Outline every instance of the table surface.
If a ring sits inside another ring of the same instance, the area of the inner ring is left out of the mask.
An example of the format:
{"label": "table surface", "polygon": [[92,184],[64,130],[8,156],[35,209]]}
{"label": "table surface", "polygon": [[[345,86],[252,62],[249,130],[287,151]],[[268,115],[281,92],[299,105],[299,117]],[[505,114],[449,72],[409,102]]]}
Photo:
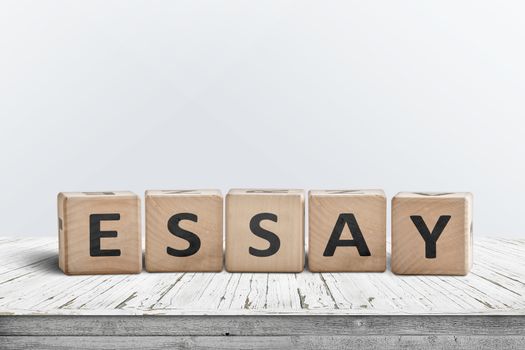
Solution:
{"label": "table surface", "polygon": [[301,273],[229,273],[225,271],[218,273],[149,273],[145,271],[137,275],[100,275],[66,276],[58,268],[58,244],[56,238],[1,238],[0,243],[0,315],[214,315],[218,316],[239,315],[359,315],[517,315],[525,315],[525,239],[475,239],[473,270],[465,277],[441,276],[396,276],[388,270],[383,273],[312,273],[306,270]]}

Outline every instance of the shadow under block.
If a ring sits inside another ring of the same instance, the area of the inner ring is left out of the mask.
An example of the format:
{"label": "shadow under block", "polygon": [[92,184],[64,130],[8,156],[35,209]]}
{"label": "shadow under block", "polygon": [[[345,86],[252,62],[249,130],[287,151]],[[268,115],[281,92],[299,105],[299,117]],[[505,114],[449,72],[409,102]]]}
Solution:
{"label": "shadow under block", "polygon": [[232,272],[302,272],[304,267],[304,190],[254,190],[232,189],[226,197],[226,270]]}
{"label": "shadow under block", "polygon": [[311,190],[309,194],[309,226],[308,267],[310,271],[317,272],[384,272],[386,268],[386,198],[383,190]]}
{"label": "shadow under block", "polygon": [[397,274],[427,274],[450,275],[464,275],[468,274],[472,265],[472,215],[473,197],[471,193],[411,193],[403,192],[395,196],[392,200],[392,271]]}
{"label": "shadow under block", "polygon": [[64,273],[72,275],[83,274],[123,274],[140,273],[142,268],[141,221],[140,198],[132,192],[70,192],[58,194],[59,240],[59,267]]}
{"label": "shadow under block", "polygon": [[223,263],[223,199],[220,190],[181,190],[179,191],[147,191],[145,196],[146,216],[146,237],[145,266],[147,271],[154,272],[205,272],[222,271]]}

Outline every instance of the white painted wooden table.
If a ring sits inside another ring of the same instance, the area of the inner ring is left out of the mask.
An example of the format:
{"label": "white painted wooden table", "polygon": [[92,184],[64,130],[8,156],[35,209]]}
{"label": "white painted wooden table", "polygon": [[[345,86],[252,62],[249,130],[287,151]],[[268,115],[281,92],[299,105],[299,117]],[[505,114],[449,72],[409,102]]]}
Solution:
{"label": "white painted wooden table", "polygon": [[307,271],[298,274],[234,273],[143,273],[136,275],[65,276],[57,267],[57,242],[55,238],[35,239],[6,239],[0,239],[0,348],[50,347],[123,348],[144,347],[153,348],[174,347],[287,348],[316,348],[325,346],[332,348],[396,348],[403,347],[434,348],[525,348],[525,240],[477,239],[474,248],[474,268],[467,277],[427,276],[397,276],[388,271],[384,273],[311,273]]}

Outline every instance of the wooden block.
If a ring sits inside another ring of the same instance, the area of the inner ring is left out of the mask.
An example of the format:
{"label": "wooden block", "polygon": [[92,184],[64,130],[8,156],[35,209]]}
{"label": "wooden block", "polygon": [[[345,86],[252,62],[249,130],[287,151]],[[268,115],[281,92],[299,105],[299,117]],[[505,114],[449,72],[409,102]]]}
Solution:
{"label": "wooden block", "polygon": [[172,190],[170,191],[147,191],[145,196],[146,214],[146,241],[145,262],[147,271],[154,272],[172,272],[221,271],[223,264],[223,199],[220,190]]}
{"label": "wooden block", "polygon": [[234,189],[228,193],[226,200],[226,269],[231,272],[301,272],[304,268],[304,190],[278,190]]}
{"label": "wooden block", "polygon": [[64,273],[72,275],[81,274],[99,274],[140,273],[142,268],[141,221],[140,198],[132,192],[69,192],[58,194],[59,246],[59,267]]}
{"label": "wooden block", "polygon": [[309,194],[309,229],[308,266],[310,271],[319,272],[353,272],[357,271],[382,272],[386,271],[386,198],[383,190],[311,190]]}
{"label": "wooden block", "polygon": [[467,275],[472,265],[472,213],[473,197],[471,193],[412,193],[404,192],[396,195],[392,201],[392,271],[397,274],[429,274],[452,275]]}

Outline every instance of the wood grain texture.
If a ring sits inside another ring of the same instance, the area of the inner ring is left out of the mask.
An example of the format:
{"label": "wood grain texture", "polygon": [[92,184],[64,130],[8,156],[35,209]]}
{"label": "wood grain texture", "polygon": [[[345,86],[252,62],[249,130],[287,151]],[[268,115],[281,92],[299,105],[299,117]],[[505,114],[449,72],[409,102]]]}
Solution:
{"label": "wood grain texture", "polygon": [[29,348],[48,349],[70,349],[74,348],[93,349],[164,349],[168,348],[195,349],[323,349],[419,349],[427,350],[440,349],[463,349],[467,350],[492,349],[522,349],[525,336],[495,336],[491,337],[463,336],[451,336],[447,335],[439,336],[366,336],[362,337],[344,336],[300,336],[288,335],[286,336],[243,337],[233,337],[225,336],[217,337],[209,336],[191,337],[187,336],[175,337],[156,336],[134,337],[74,337],[70,336],[58,337],[0,337],[0,347],[12,349],[25,349]]}
{"label": "wood grain texture", "polygon": [[314,335],[351,336],[390,335],[394,336],[411,335],[429,336],[434,335],[447,335],[504,336],[523,335],[525,327],[525,317],[521,316],[448,315],[280,315],[265,315],[221,316],[213,315],[183,316],[178,315],[150,316],[58,316],[37,315],[33,316],[0,316],[0,336],[253,336]]}
{"label": "wood grain texture", "polygon": [[[473,197],[471,193],[419,193],[403,192],[396,195],[392,200],[392,271],[397,274],[412,274],[467,275],[472,265],[472,209]],[[436,236],[433,230],[441,219],[448,218],[444,227],[437,239],[434,256],[427,256],[425,240],[414,222],[414,216],[418,216],[423,222],[431,236]]]}
{"label": "wood grain texture", "polygon": [[[304,190],[284,190],[234,189],[229,191],[226,200],[226,240],[225,263],[226,269],[231,272],[299,272],[304,269],[305,251],[304,228]],[[250,221],[257,215],[263,213],[275,214],[276,222],[266,219],[260,222],[260,227],[278,236],[280,247],[277,252],[269,256],[255,256],[249,252],[250,248],[261,250],[269,250],[269,242],[253,233],[250,228]]]}
{"label": "wood grain texture", "polygon": [[[70,275],[87,274],[139,273],[142,269],[142,258],[141,221],[140,198],[131,192],[120,192],[75,192],[59,193],[58,197],[59,245],[59,266],[65,273]],[[107,219],[101,220],[99,226],[100,231],[116,231],[116,237],[100,237],[100,250],[119,250],[119,256],[93,256],[90,252],[90,226],[90,218],[91,214],[109,214],[118,215],[118,219],[111,220]]]}
{"label": "wood grain texture", "polygon": [[[176,191],[147,191],[145,196],[146,228],[145,266],[148,271],[152,272],[203,271],[221,271],[223,267],[223,199],[220,190],[186,190]],[[180,220],[179,227],[196,235],[199,239],[199,248],[197,252],[188,256],[174,256],[167,253],[167,247],[183,251],[189,248],[188,241],[175,235],[168,230],[168,222],[174,214],[187,213],[195,215],[195,221],[189,220]]]}
{"label": "wood grain texture", "polygon": [[[308,267],[310,271],[321,272],[354,272],[358,271],[373,272],[383,272],[386,268],[386,198],[383,190],[311,190],[309,194],[309,234]],[[361,255],[356,246],[338,246],[332,255],[325,256],[325,250],[341,214],[354,216],[359,232],[351,232],[349,224],[345,223],[338,240],[356,241],[356,234],[362,235],[362,241],[370,255],[368,256]]]}
{"label": "wood grain texture", "polygon": [[16,238],[0,238],[0,254],[2,261],[0,268],[0,314],[7,315],[197,315],[273,316],[294,315],[354,315],[358,316],[375,315],[525,315],[525,271],[522,266],[525,255],[525,240],[477,239],[474,246],[475,261],[471,273],[466,276],[412,276],[394,275],[388,270],[383,273],[278,273],[151,273],[144,272],[136,275],[92,275],[66,276],[58,268],[57,238],[20,239]]}

